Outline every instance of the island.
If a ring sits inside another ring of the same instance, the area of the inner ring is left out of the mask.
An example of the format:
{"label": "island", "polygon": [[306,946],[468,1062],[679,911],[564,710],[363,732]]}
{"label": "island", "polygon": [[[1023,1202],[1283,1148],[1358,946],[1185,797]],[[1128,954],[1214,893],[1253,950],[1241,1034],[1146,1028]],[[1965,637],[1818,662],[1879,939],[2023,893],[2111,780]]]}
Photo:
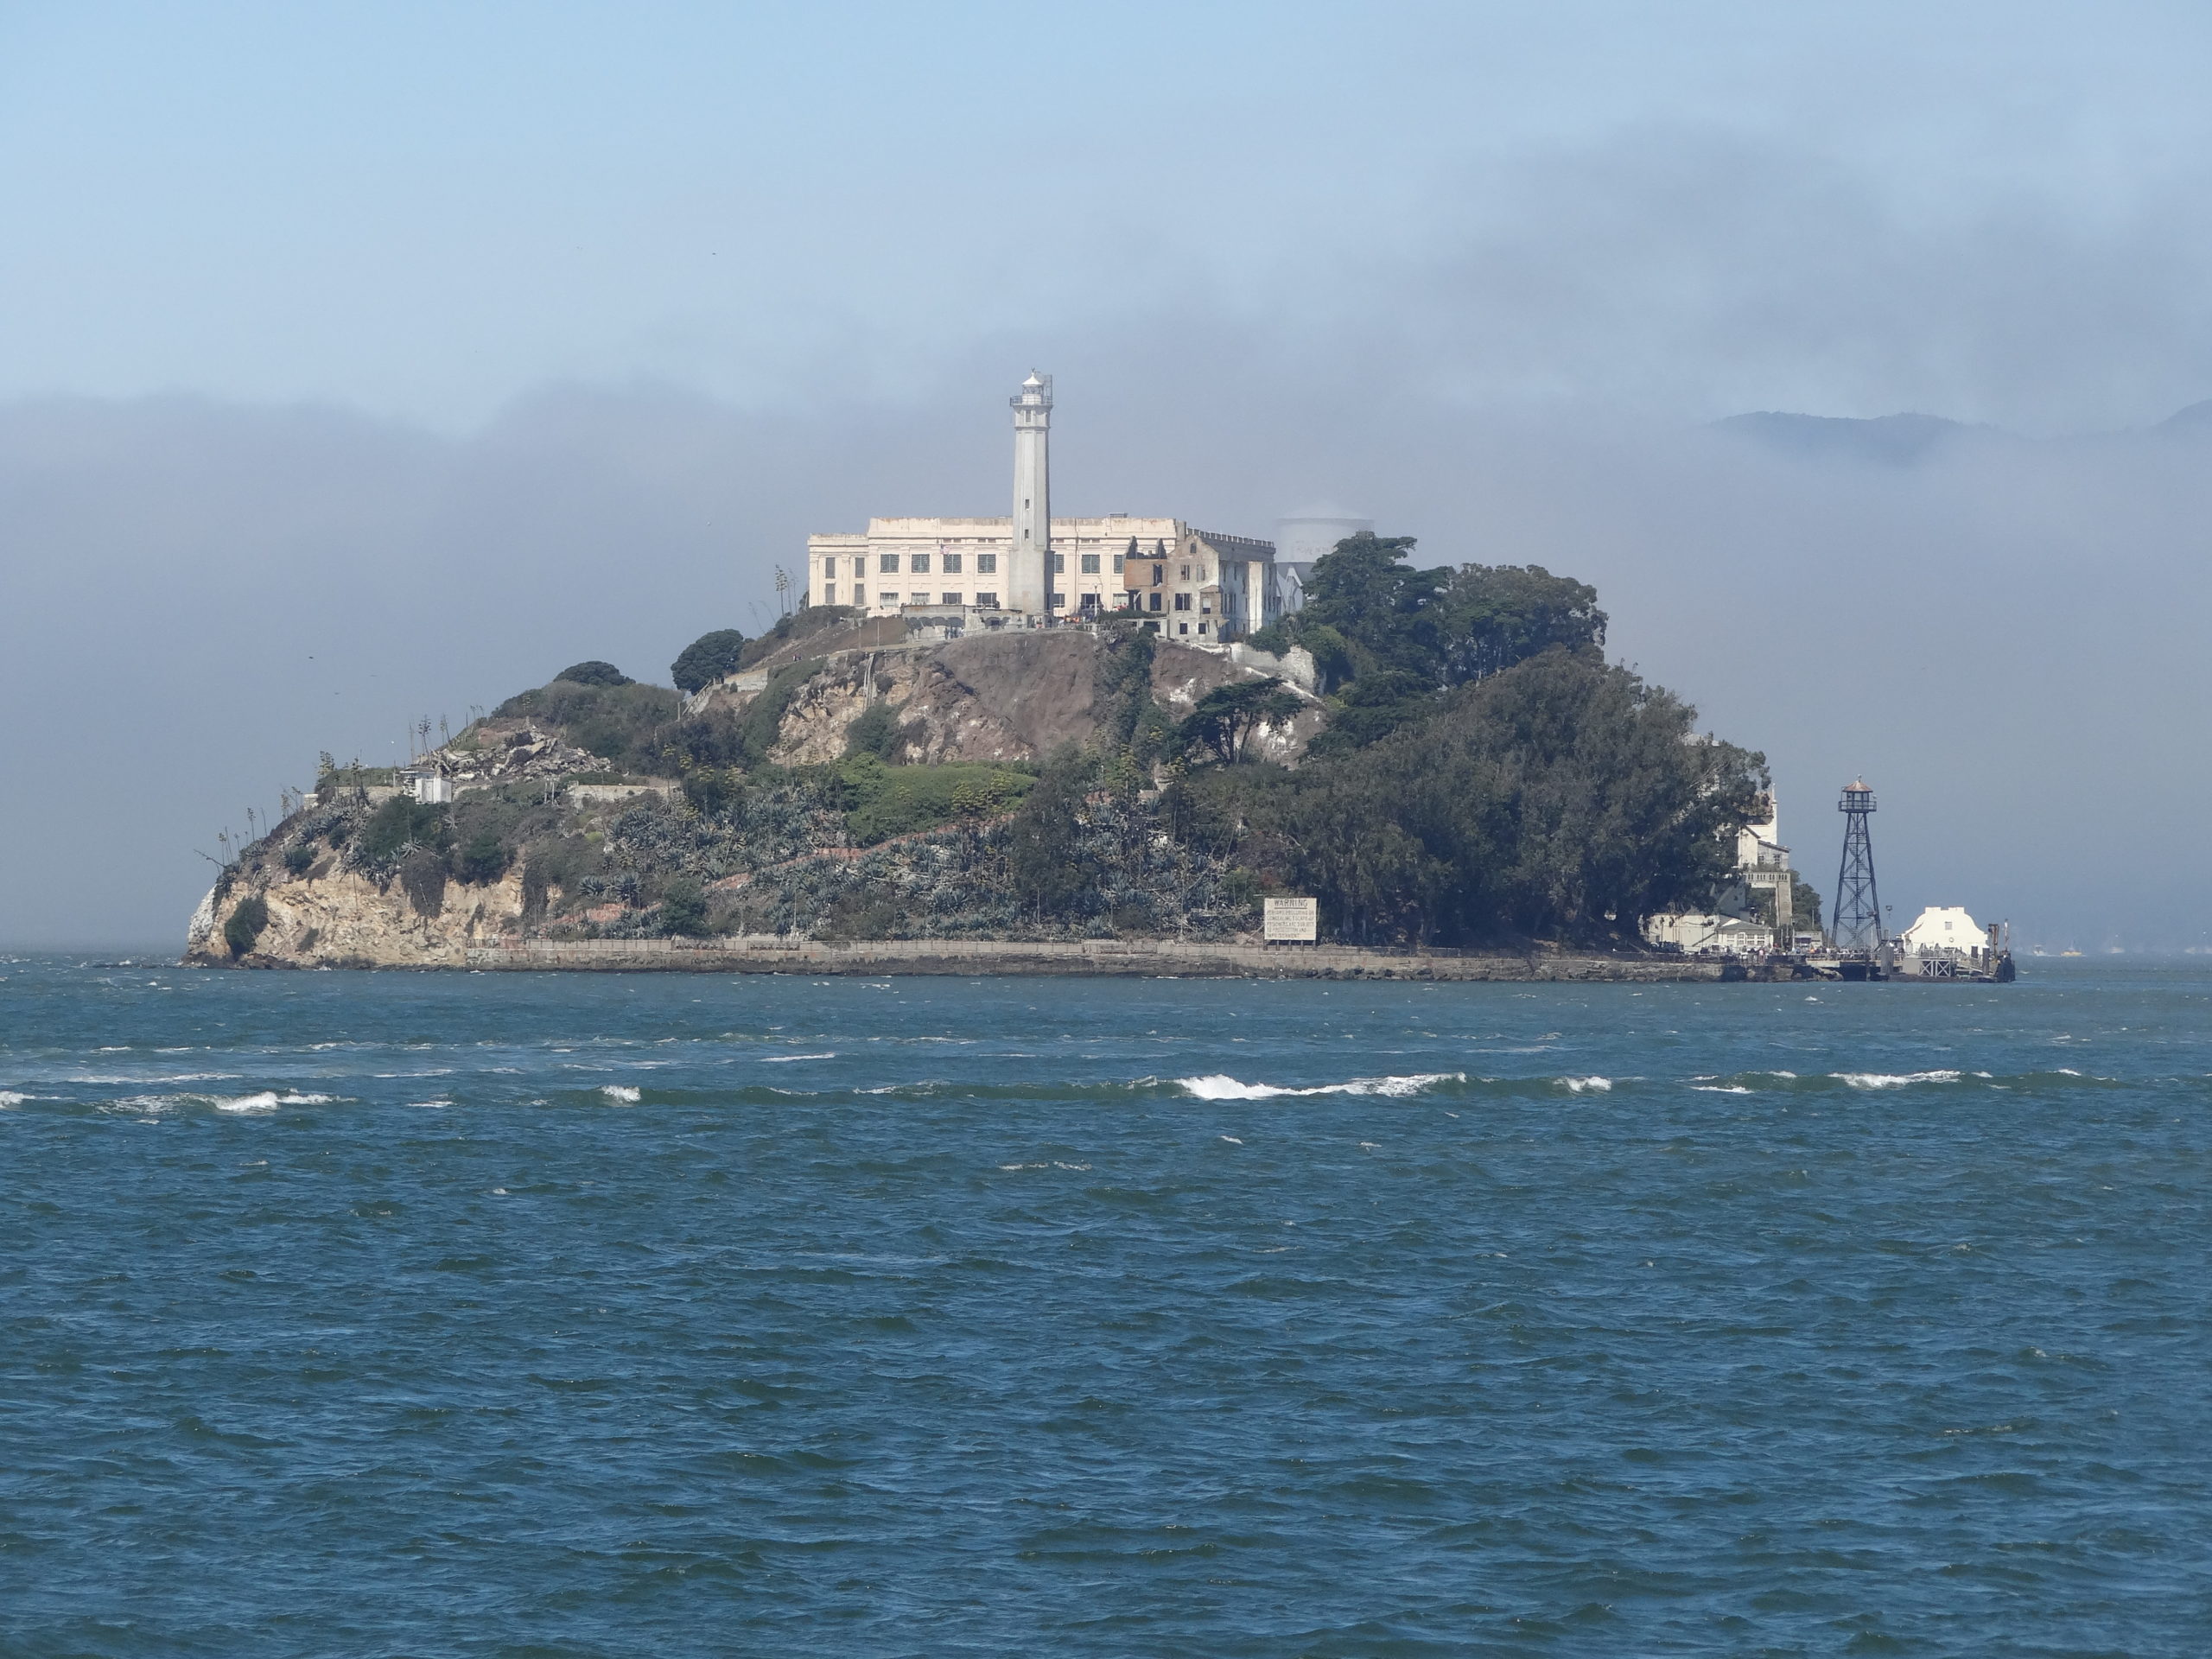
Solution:
{"label": "island", "polygon": [[[1310,566],[1300,608],[1230,642],[1187,644],[1131,613],[967,629],[941,613],[806,603],[757,638],[717,629],[685,648],[660,686],[595,661],[576,664],[395,769],[322,759],[314,788],[226,866],[190,923],[187,961],[233,968],[669,968],[810,972],[1063,972],[1472,978],[1721,978],[1745,969],[1648,946],[1646,918],[1708,906],[1733,874],[1735,838],[1765,810],[1764,758],[1698,730],[1691,706],[1604,656],[1605,618],[1590,586],[1534,566],[1416,566],[1412,539],[1359,531]],[[1317,938],[1287,944],[1261,936],[1268,897],[1312,897]]]}

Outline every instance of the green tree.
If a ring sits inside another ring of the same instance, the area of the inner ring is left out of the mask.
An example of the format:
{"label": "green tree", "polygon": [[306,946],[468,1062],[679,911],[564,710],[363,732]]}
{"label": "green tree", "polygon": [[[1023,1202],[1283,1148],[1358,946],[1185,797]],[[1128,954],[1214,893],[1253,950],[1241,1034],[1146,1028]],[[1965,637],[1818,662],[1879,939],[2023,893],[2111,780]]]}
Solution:
{"label": "green tree", "polygon": [[1379,667],[1427,671],[1432,668],[1436,650],[1434,611],[1452,575],[1448,567],[1421,570],[1404,563],[1417,543],[1414,537],[1379,537],[1368,531],[1344,539],[1315,563],[1305,583],[1306,601],[1300,616],[1301,644],[1310,630],[1327,627],[1342,638],[1355,673]]}
{"label": "green tree", "polygon": [[574,664],[557,674],[554,679],[577,684],[597,687],[615,687],[629,685],[636,683],[611,664],[601,660],[593,659]]}
{"label": "green tree", "polygon": [[700,883],[691,878],[680,878],[669,883],[663,894],[659,913],[660,930],[665,934],[696,937],[707,933],[707,900]]}
{"label": "green tree", "polygon": [[1206,693],[1176,729],[1176,747],[1179,753],[1205,752],[1227,766],[1242,760],[1245,745],[1256,727],[1288,719],[1299,712],[1301,702],[1279,678],[1230,682]]}
{"label": "green tree", "polygon": [[461,849],[456,859],[456,874],[463,883],[480,885],[498,881],[505,874],[512,858],[510,850],[497,833],[486,830],[472,836]]}
{"label": "green tree", "polygon": [[1469,944],[1514,938],[1631,938],[1646,913],[1707,899],[1732,864],[1732,831],[1753,816],[1766,778],[1763,757],[1695,734],[1694,711],[1669,693],[1587,653],[1556,648],[1444,698],[1432,715],[1357,750],[1314,759],[1255,804],[1291,881],[1319,894],[1339,937],[1375,943],[1400,938]]}
{"label": "green tree", "polygon": [[1440,658],[1435,667],[1443,683],[1458,684],[1485,677],[1556,646],[1602,648],[1608,619],[1598,607],[1595,588],[1567,577],[1556,577],[1540,566],[1466,566],[1454,573],[1435,605],[1434,620]]}
{"label": "green tree", "polygon": [[1054,755],[1007,826],[1007,855],[1009,882],[1020,901],[1042,917],[1063,916],[1072,912],[1085,895],[1096,890],[1096,879],[1087,860],[1078,824],[1090,772],[1084,758],[1070,746]]}
{"label": "green tree", "polygon": [[747,639],[737,629],[719,629],[702,635],[683,650],[671,666],[672,682],[678,690],[689,694],[696,692],[737,671]]}

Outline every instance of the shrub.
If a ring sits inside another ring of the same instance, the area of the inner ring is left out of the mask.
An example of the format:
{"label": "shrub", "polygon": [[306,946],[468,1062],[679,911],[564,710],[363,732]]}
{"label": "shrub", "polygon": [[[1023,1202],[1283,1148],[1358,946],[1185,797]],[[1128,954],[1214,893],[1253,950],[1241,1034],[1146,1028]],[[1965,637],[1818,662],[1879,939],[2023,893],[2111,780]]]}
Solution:
{"label": "shrub", "polygon": [[899,724],[888,702],[874,702],[849,724],[846,731],[847,757],[870,754],[888,763],[894,762],[896,752],[904,747]]}
{"label": "shrub", "polygon": [[740,741],[746,766],[751,768],[766,760],[779,735],[782,717],[802,687],[824,667],[823,658],[809,658],[776,671],[740,717]]}
{"label": "shrub", "polygon": [[686,693],[696,692],[736,671],[747,641],[742,632],[735,629],[720,629],[705,633],[684,649],[671,665],[672,682],[678,690]]}
{"label": "shrub", "polygon": [[254,949],[259,937],[270,922],[270,912],[264,897],[254,893],[243,900],[233,910],[225,924],[224,937],[232,957],[245,957]]}
{"label": "shrub", "polygon": [[618,687],[636,683],[612,664],[594,659],[574,664],[565,669],[555,677],[555,680],[594,687]]}
{"label": "shrub", "polygon": [[707,932],[707,906],[703,891],[697,881],[686,878],[671,882],[664,891],[660,907],[660,925],[664,933],[697,937]]}
{"label": "shrub", "polygon": [[362,858],[372,864],[388,864],[412,848],[422,846],[443,847],[446,830],[446,814],[442,807],[417,803],[405,796],[395,796],[380,804],[361,828],[358,843]]}
{"label": "shrub", "polygon": [[314,863],[317,855],[316,849],[311,837],[295,842],[286,849],[282,859],[285,868],[294,877],[303,876]]}
{"label": "shrub", "polygon": [[872,845],[893,836],[926,830],[958,820],[996,817],[1020,804],[1035,780],[1023,773],[982,764],[888,767],[873,755],[861,755],[841,765],[836,774],[849,835],[857,845]]}
{"label": "shrub", "polygon": [[416,913],[426,917],[435,916],[442,910],[448,878],[448,866],[443,857],[426,848],[417,848],[408,855],[399,868],[399,882]]}
{"label": "shrub", "polygon": [[700,766],[684,772],[682,786],[687,803],[703,816],[718,818],[742,807],[743,797],[742,774],[731,768]]}
{"label": "shrub", "polygon": [[496,833],[486,830],[474,836],[461,850],[455,864],[460,880],[467,884],[488,884],[503,877],[511,861],[512,853]]}

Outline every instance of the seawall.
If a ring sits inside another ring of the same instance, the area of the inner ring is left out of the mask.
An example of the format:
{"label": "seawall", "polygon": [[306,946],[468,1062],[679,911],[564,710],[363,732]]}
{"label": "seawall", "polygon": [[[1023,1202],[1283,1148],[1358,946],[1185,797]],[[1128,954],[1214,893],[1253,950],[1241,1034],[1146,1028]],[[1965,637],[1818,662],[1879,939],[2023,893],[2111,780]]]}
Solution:
{"label": "seawall", "polygon": [[1179,942],[1164,940],[1009,941],[923,939],[836,944],[776,936],[740,936],[702,940],[515,941],[467,948],[465,965],[477,970],[675,971],[834,976],[942,975],[950,976],[1041,975],[1514,982],[1718,982],[1769,977],[1765,969],[1723,961],[1564,954],[1488,955],[1388,951],[1340,945]]}

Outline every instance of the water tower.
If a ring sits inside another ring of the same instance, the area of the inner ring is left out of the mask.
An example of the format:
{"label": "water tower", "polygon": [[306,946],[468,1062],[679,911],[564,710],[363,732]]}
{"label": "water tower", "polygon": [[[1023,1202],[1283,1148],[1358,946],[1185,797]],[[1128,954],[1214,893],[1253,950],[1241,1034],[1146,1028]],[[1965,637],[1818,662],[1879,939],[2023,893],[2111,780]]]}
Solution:
{"label": "water tower", "polygon": [[1374,527],[1371,520],[1326,508],[1318,508],[1309,512],[1277,519],[1275,542],[1278,560],[1306,566],[1333,550],[1338,541]]}
{"label": "water tower", "polygon": [[1877,807],[1872,790],[1860,779],[1843,788],[1838,808],[1846,818],[1846,830],[1833,911],[1831,942],[1839,953],[1871,957],[1884,942],[1868,819]]}

